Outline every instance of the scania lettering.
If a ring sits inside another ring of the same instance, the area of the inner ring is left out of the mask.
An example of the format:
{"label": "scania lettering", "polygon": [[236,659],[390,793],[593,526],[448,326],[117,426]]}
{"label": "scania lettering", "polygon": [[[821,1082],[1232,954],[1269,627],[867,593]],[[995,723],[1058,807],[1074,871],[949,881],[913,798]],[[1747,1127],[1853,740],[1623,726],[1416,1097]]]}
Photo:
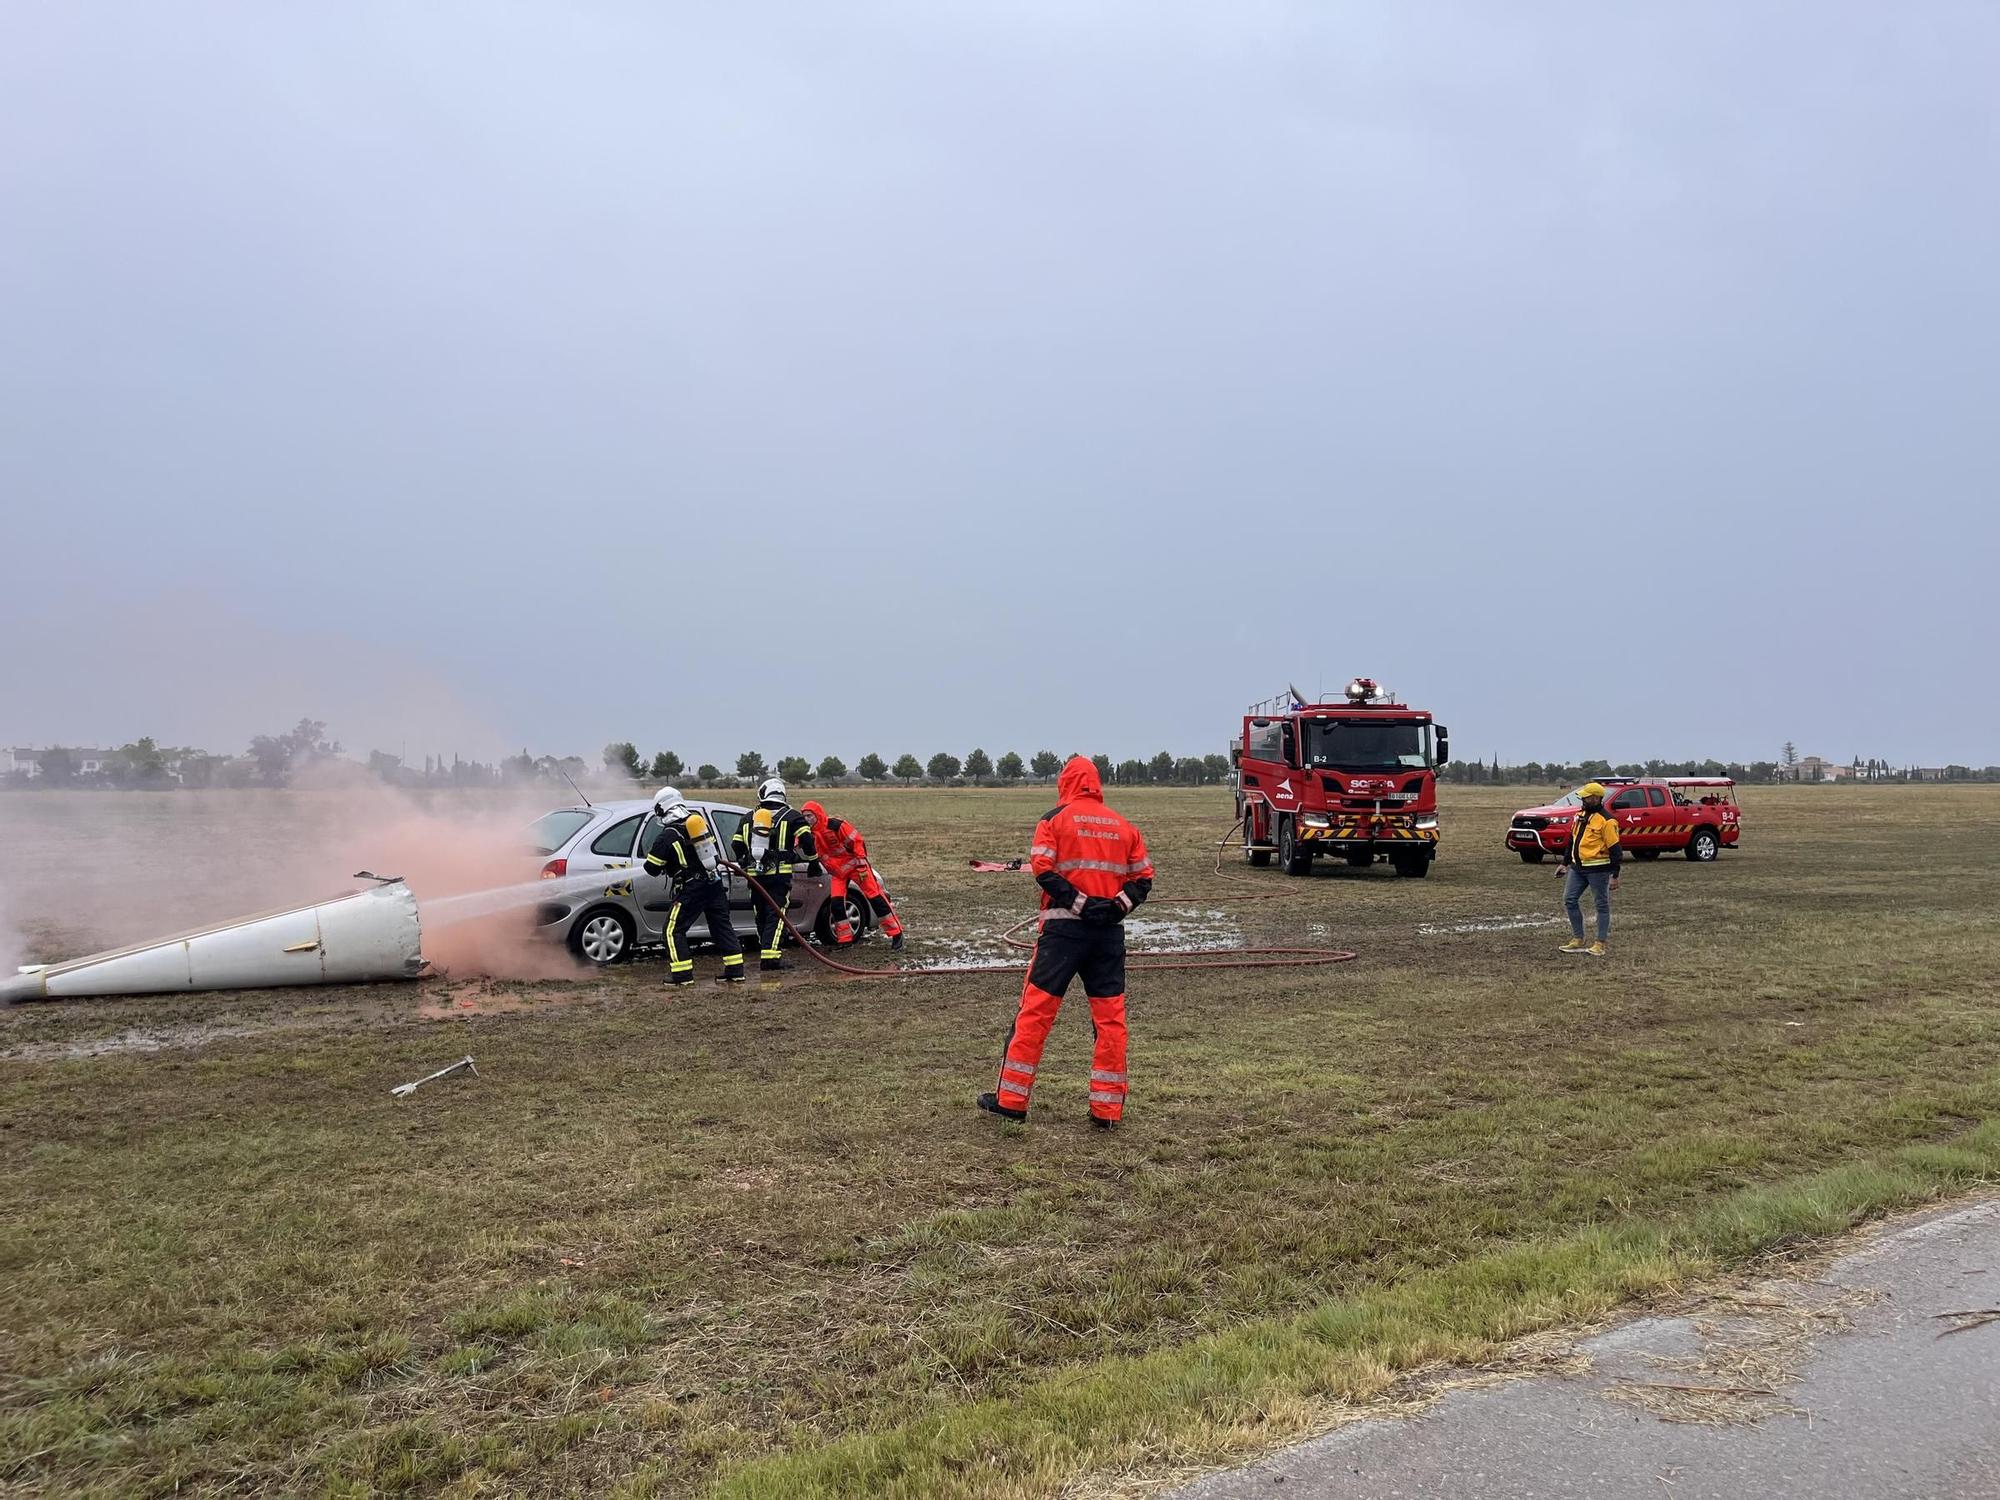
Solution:
{"label": "scania lettering", "polygon": [[1241,739],[1231,750],[1237,769],[1236,809],[1242,826],[1244,857],[1253,865],[1269,865],[1274,855],[1287,874],[1308,875],[1316,857],[1337,858],[1357,868],[1385,859],[1401,877],[1423,878],[1436,856],[1439,834],[1435,770],[1449,758],[1448,732],[1430,714],[1397,701],[1372,678],[1356,678],[1340,702],[1308,703],[1295,691],[1252,707],[1243,718]]}

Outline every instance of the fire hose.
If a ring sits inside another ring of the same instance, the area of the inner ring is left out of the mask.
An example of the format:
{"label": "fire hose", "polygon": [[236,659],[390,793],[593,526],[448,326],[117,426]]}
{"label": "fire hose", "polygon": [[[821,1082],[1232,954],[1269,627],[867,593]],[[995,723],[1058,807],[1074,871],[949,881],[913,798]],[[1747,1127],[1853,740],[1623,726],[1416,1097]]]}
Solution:
{"label": "fire hose", "polygon": [[[1128,957],[1127,968],[1154,972],[1322,966],[1352,961],[1359,955],[1353,950],[1305,947],[1260,946],[1240,948],[1206,948],[1174,950],[1172,958],[1139,954]],[[727,867],[741,874],[764,901],[778,910],[781,922],[800,948],[819,963],[846,978],[903,980],[941,976],[981,974],[1015,974],[1027,972],[1029,965],[955,965],[915,968],[865,968],[840,961],[815,946],[749,871],[727,860]],[[1041,918],[1037,911],[999,933],[1000,940],[1011,948],[1032,953],[1035,944],[1015,936]]]}

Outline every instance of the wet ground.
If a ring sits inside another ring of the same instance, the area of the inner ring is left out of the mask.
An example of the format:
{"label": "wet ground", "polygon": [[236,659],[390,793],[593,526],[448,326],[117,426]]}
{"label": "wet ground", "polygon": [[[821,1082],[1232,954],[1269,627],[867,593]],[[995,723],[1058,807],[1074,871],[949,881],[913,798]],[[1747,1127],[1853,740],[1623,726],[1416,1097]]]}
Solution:
{"label": "wet ground", "polygon": [[1177,1499],[1414,1500],[1418,1497],[1546,1498],[1659,1496],[1661,1500],[1983,1500],[2000,1495],[2000,1198],[1907,1218],[1869,1232],[1834,1259],[1706,1295],[1673,1315],[1634,1319],[1578,1343],[1555,1361],[1566,1373],[1449,1389],[1418,1416],[1363,1419],[1249,1468],[1222,1473],[1177,1492]]}

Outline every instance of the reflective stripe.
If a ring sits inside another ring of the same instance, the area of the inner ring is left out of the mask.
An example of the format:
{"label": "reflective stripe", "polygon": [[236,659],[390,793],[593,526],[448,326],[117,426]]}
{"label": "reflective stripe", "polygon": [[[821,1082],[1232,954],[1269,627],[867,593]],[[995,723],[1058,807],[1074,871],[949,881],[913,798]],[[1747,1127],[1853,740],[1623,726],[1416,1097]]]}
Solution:
{"label": "reflective stripe", "polygon": [[671,961],[670,966],[670,972],[691,972],[695,966],[692,959]]}
{"label": "reflective stripe", "polygon": [[1049,846],[1036,845],[1031,847],[1029,853],[1031,857],[1046,857],[1051,859],[1055,858],[1057,851]]}
{"label": "reflective stripe", "polygon": [[1006,1059],[1002,1065],[1002,1072],[1011,1071],[1031,1078],[1035,1076],[1038,1070],[1037,1065],[1018,1062],[1012,1059]]}
{"label": "reflective stripe", "polygon": [[1052,907],[1044,910],[1040,914],[1044,923],[1053,920],[1078,920],[1078,914],[1066,908]]}
{"label": "reflective stripe", "polygon": [[1093,1070],[1090,1075],[1090,1080],[1094,1082],[1115,1083],[1125,1083],[1128,1075],[1124,1072],[1113,1072],[1101,1070]]}
{"label": "reflective stripe", "polygon": [[1057,873],[1073,870],[1087,870],[1121,874],[1151,874],[1151,862],[1143,861],[1126,863],[1083,859],[1057,861],[1054,868]]}
{"label": "reflective stripe", "polygon": [[1092,1090],[1089,1094],[1089,1103],[1121,1103],[1126,1096],[1123,1092],[1107,1090]]}

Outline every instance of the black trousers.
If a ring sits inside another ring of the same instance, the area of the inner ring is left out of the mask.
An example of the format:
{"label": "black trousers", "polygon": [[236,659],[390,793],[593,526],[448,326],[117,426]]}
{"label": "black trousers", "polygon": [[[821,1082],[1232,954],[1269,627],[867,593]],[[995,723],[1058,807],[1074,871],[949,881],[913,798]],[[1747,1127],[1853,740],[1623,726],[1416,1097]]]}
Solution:
{"label": "black trousers", "polygon": [[782,915],[789,907],[793,876],[788,874],[753,872],[756,883],[752,890],[762,967],[775,969],[782,960]]}
{"label": "black trousers", "polygon": [[666,923],[666,939],[670,964],[669,984],[692,982],[694,962],[686,944],[686,935],[696,919],[706,916],[710,940],[721,951],[723,975],[741,975],[744,961],[742,946],[733,926],[725,881],[714,878],[690,882],[677,889]]}

